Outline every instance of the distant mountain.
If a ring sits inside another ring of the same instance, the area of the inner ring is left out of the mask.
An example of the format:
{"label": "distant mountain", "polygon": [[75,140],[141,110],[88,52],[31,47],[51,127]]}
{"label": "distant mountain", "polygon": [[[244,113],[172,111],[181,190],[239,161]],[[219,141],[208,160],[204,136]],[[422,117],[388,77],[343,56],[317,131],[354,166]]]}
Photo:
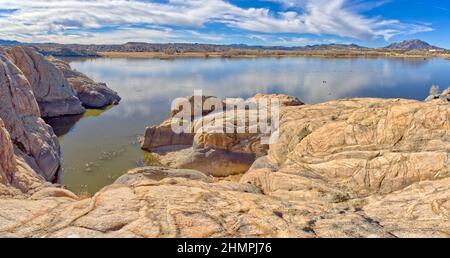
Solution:
{"label": "distant mountain", "polygon": [[316,45],[298,46],[294,46],[290,47],[286,46],[258,46],[242,44],[230,44],[232,45],[227,45],[227,46],[240,49],[253,49],[274,50],[296,51],[301,50],[332,50],[365,49],[365,48],[355,44],[320,44]]}
{"label": "distant mountain", "polygon": [[419,40],[405,40],[405,41],[394,43],[384,48],[388,49],[405,50],[442,50],[442,48],[437,47],[429,44],[429,43]]}
{"label": "distant mountain", "polygon": [[354,44],[321,44],[319,45],[309,45],[304,47],[303,49],[306,50],[346,50],[365,49],[367,48]]}
{"label": "distant mountain", "polygon": [[13,45],[20,44],[20,42],[13,40],[0,40],[0,45]]}
{"label": "distant mountain", "polygon": [[446,50],[431,45],[423,41],[417,40],[411,40],[398,43],[392,44],[384,48],[369,48],[353,44],[324,44],[301,46],[256,46],[241,44],[220,45],[216,44],[184,43],[158,43],[130,42],[123,44],[114,44],[110,45],[106,44],[88,44],[90,45],[76,44],[40,43],[23,43],[15,41],[4,40],[0,40],[0,45],[24,45],[33,47],[41,53],[45,55],[51,55],[57,57],[93,57],[102,56],[102,53],[115,52],[132,53],[147,52],[162,53],[170,55],[190,53],[204,53],[206,57],[211,53],[215,53],[215,55],[232,56],[259,55],[257,56],[282,55],[289,55],[290,50],[296,55],[317,55],[344,56],[384,56],[388,51],[399,50],[406,50],[407,54],[417,54],[417,52],[428,55],[429,50]]}

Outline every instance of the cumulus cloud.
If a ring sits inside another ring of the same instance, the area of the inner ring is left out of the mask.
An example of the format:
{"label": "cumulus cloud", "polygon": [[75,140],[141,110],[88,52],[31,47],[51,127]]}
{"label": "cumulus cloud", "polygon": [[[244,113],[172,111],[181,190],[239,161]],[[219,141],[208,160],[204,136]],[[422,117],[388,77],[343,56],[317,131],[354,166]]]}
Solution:
{"label": "cumulus cloud", "polygon": [[[223,0],[170,0],[161,2],[134,0],[0,0],[0,10],[4,10],[0,16],[0,38],[24,41],[43,42],[52,41],[64,43],[72,42],[95,43],[116,43],[128,41],[144,41],[155,42],[170,41],[175,42],[192,40],[220,42],[225,36],[216,34],[207,28],[212,24],[220,24],[231,29],[240,31],[244,34],[270,34],[282,33],[328,35],[366,40],[382,37],[388,39],[395,35],[428,31],[432,29],[426,24],[410,24],[380,17],[367,17],[359,14],[360,7],[372,8],[352,0],[263,0],[281,3],[287,9],[278,12],[265,8],[243,8]],[[297,35],[293,38],[301,38]]]}

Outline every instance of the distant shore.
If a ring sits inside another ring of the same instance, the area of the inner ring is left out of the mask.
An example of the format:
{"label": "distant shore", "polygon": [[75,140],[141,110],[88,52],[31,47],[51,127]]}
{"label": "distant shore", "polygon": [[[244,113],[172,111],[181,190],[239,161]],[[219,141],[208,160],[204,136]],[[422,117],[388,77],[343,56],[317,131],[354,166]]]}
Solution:
{"label": "distant shore", "polygon": [[98,56],[109,58],[150,58],[165,59],[188,58],[262,58],[269,57],[273,58],[294,57],[308,57],[331,58],[445,58],[450,60],[450,53],[434,53],[426,51],[414,52],[414,53],[402,51],[383,51],[372,50],[368,51],[289,51],[269,52],[247,51],[223,52],[185,52],[177,53],[155,52],[122,52],[118,51],[112,52],[98,52]]}

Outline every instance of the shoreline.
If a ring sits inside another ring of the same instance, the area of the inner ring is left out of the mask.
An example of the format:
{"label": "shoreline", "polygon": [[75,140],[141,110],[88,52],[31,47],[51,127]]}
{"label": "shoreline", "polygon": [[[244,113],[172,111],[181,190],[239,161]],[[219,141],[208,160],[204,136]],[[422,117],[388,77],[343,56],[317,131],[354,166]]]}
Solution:
{"label": "shoreline", "polygon": [[297,57],[318,58],[344,58],[342,59],[351,58],[388,58],[421,59],[444,58],[442,59],[450,60],[450,54],[438,53],[433,54],[427,53],[418,53],[410,54],[406,53],[384,52],[323,52],[301,52],[264,54],[256,53],[231,53],[233,54],[218,52],[189,52],[173,54],[169,54],[162,52],[98,52],[99,56],[105,58],[125,58],[148,59],[165,59],[169,60],[187,58],[230,58],[228,59],[237,58],[293,58]]}

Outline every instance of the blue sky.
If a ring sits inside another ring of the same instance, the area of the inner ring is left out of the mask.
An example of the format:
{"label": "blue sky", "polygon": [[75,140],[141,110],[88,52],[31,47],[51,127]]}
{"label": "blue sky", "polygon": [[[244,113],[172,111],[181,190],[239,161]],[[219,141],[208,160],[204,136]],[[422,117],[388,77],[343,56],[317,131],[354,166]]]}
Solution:
{"label": "blue sky", "polygon": [[162,43],[171,42],[180,42],[224,44],[242,43],[253,45],[270,45],[301,46],[311,44],[344,43],[354,43],[366,46],[376,47],[406,39],[421,39],[438,46],[450,48],[450,1],[446,0],[381,0],[377,1],[363,0],[199,0],[23,0],[0,0],[0,39],[27,42],[90,43],[96,44],[107,43],[122,43],[133,41]]}

